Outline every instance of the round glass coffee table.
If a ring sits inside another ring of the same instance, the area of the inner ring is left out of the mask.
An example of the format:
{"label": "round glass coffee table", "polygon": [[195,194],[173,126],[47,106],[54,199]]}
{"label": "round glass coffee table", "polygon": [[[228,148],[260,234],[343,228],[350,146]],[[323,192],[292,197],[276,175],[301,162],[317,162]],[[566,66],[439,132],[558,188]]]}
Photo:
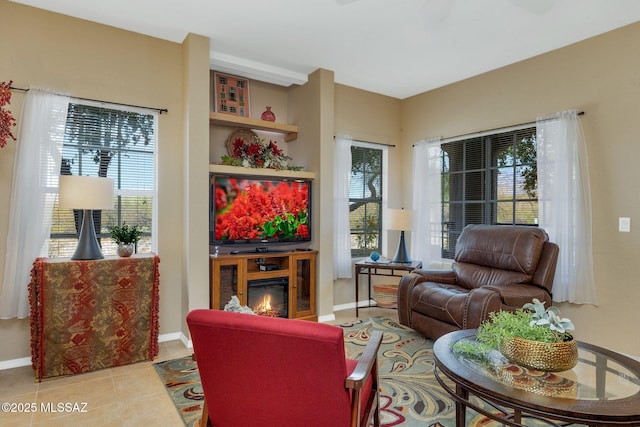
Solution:
{"label": "round glass coffee table", "polygon": [[[534,418],[540,423],[553,426],[580,424],[591,426],[640,426],[640,362],[609,350],[579,341],[579,363],[572,370],[550,373],[527,369],[508,362],[496,349],[481,358],[460,350],[475,343],[476,330],[461,330],[444,335],[436,341],[433,348],[435,364],[434,374],[442,387],[452,396],[456,403],[456,427],[465,427],[466,408],[470,408],[505,425],[517,427],[525,426],[523,419]],[[480,405],[471,396],[475,396],[484,403]],[[459,341],[464,344],[454,347]]]}

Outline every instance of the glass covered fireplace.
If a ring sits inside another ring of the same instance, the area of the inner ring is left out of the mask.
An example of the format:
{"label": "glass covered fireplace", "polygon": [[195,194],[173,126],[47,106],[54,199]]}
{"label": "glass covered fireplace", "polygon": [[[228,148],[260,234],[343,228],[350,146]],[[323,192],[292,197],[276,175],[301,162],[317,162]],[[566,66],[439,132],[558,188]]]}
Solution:
{"label": "glass covered fireplace", "polygon": [[279,317],[288,318],[288,277],[272,278],[247,281],[247,297],[248,305],[256,314],[274,317]]}

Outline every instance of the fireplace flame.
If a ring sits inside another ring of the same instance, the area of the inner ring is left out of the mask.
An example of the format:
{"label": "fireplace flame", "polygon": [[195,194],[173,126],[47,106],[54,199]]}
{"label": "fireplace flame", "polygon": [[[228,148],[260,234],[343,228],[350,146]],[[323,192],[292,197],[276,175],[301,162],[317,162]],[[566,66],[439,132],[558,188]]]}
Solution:
{"label": "fireplace flame", "polygon": [[278,310],[274,310],[271,305],[271,295],[265,295],[263,299],[262,303],[257,306],[254,311],[260,315],[266,315],[272,317],[278,317]]}

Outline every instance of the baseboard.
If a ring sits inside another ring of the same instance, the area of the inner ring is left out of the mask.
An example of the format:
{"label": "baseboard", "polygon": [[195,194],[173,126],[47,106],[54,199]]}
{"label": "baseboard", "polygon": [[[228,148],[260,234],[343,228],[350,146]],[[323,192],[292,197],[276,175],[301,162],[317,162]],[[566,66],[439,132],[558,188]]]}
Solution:
{"label": "baseboard", "polygon": [[331,313],[331,314],[320,316],[318,318],[318,322],[321,323],[327,323],[334,322],[336,319],[335,314]]}
{"label": "baseboard", "polygon": [[[349,309],[355,309],[356,305],[354,301],[350,303],[336,305],[333,307],[333,311],[341,311]],[[363,307],[367,307],[371,306],[372,307],[377,305],[374,299],[371,300],[367,301],[360,301],[358,302],[358,306],[359,308]]]}
{"label": "baseboard", "polygon": [[158,342],[164,342],[177,340],[181,339],[182,333],[183,332],[173,332],[175,333],[161,334],[160,334],[158,338]]}
{"label": "baseboard", "polygon": [[192,342],[184,333],[180,332],[179,334],[180,336],[179,338],[180,340],[186,348],[193,348],[193,346]]}
{"label": "baseboard", "polygon": [[16,368],[26,366],[31,366],[31,357],[24,357],[26,358],[12,359],[13,360],[0,361],[0,370],[3,370]]}

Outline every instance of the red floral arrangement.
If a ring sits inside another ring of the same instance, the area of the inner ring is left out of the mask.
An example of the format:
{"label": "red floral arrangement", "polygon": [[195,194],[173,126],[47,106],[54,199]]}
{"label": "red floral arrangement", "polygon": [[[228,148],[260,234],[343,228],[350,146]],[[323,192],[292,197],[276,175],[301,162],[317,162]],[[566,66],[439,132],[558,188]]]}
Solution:
{"label": "red floral arrangement", "polygon": [[265,168],[295,170],[301,170],[303,167],[292,166],[288,165],[288,161],[293,160],[282,151],[273,140],[267,143],[262,139],[255,136],[252,141],[247,142],[242,138],[236,138],[233,143],[231,149],[231,154],[222,156],[222,162],[227,165],[257,168]]}
{"label": "red floral arrangement", "polygon": [[8,138],[16,140],[15,136],[11,133],[11,127],[16,125],[15,119],[9,110],[5,109],[6,105],[10,104],[11,98],[11,94],[10,90],[12,81],[7,82],[0,82],[0,149],[6,145]]}
{"label": "red floral arrangement", "polygon": [[309,238],[308,217],[308,191],[307,184],[293,181],[289,183],[283,182],[274,185],[269,181],[263,184],[253,181],[240,182],[236,179],[229,179],[227,187],[216,184],[215,195],[215,201],[217,214],[215,231],[217,240],[239,240],[281,238],[290,239]]}

